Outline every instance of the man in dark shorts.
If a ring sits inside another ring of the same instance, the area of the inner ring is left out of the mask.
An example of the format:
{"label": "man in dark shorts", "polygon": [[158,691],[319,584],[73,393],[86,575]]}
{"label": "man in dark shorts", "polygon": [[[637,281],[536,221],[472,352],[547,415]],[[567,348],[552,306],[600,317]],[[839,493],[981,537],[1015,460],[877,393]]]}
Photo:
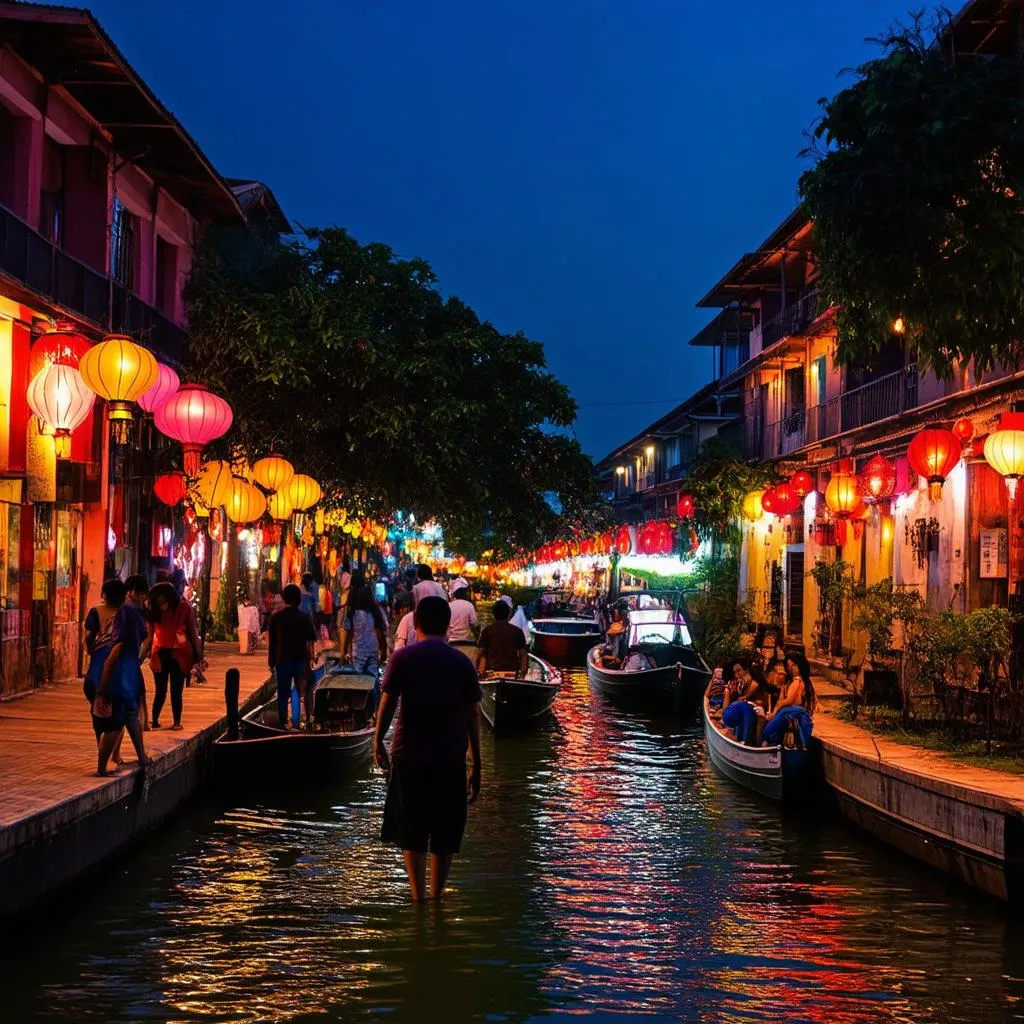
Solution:
{"label": "man in dark shorts", "polygon": [[[381,839],[401,846],[414,902],[426,900],[426,859],[431,854],[431,898],[440,901],[454,854],[459,852],[467,815],[467,803],[476,799],[480,789],[480,689],[473,663],[460,651],[445,642],[450,620],[449,604],[442,597],[428,596],[419,600],[414,614],[418,642],[395,652],[387,667],[375,731],[375,762],[389,777]],[[383,741],[401,697],[390,755]],[[473,755],[467,787],[466,765],[467,743]]]}
{"label": "man in dark shorts", "polygon": [[494,622],[483,630],[478,641],[477,671],[482,677],[486,672],[507,673],[516,673],[520,678],[525,677],[527,669],[526,641],[522,630],[509,622],[511,609],[505,601],[499,600],[492,607]]}
{"label": "man in dark shorts", "polygon": [[312,616],[301,609],[302,593],[298,586],[290,584],[281,592],[285,607],[270,618],[268,667],[276,674],[279,722],[282,728],[299,725],[289,720],[289,706],[293,684],[300,694],[306,710],[307,724],[312,712],[311,700],[307,698],[308,682],[314,658],[314,646],[317,635]]}

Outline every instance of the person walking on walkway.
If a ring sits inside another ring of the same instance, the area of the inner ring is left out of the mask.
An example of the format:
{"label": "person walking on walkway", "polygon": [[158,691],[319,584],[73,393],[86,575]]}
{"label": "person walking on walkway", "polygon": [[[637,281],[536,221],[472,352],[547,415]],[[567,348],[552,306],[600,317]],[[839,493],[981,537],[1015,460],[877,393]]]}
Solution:
{"label": "person walking on walkway", "polygon": [[[83,692],[90,705],[90,712],[98,750],[102,744],[104,732],[113,727],[108,717],[97,717],[95,704],[98,688],[102,678],[104,666],[113,644],[113,626],[116,610],[125,601],[125,585],[120,579],[112,578],[102,585],[100,603],[89,610],[84,623],[84,646],[90,658],[83,685]],[[110,755],[115,765],[120,765],[120,736]]]}
{"label": "person walking on walkway", "polygon": [[182,730],[183,694],[185,680],[195,663],[202,659],[194,615],[190,603],[180,599],[173,585],[168,582],[160,582],[150,590],[150,629],[151,652],[150,665],[154,674],[155,690],[151,723],[153,729],[160,728],[160,716],[167,698],[169,683],[172,715],[172,730]]}
{"label": "person walking on walkway", "polygon": [[[381,837],[402,849],[413,901],[422,902],[427,898],[426,865],[430,853],[430,895],[435,902],[441,899],[453,856],[459,852],[467,818],[467,802],[475,801],[481,789],[479,704],[481,691],[473,664],[463,653],[449,646],[445,640],[450,620],[449,604],[442,597],[428,596],[418,602],[415,613],[418,642],[397,652],[389,661],[375,731],[375,763],[389,775]],[[384,739],[398,708],[398,718],[389,752]],[[467,784],[466,763],[467,745],[471,752],[472,762]]]}
{"label": "person walking on walkway", "polygon": [[432,569],[427,564],[420,564],[417,568],[417,577],[418,581],[412,588],[414,604],[418,605],[421,600],[428,596],[434,596],[446,599],[445,591],[434,579]]}
{"label": "person walking on walkway", "polygon": [[468,585],[461,578],[454,587],[450,607],[451,619],[447,636],[449,643],[461,643],[470,644],[474,643],[479,632],[479,625],[476,609],[471,599]]}
{"label": "person walking on walkway", "polygon": [[[301,609],[302,593],[298,586],[290,584],[281,592],[286,607],[272,615],[269,631],[269,650],[268,663],[276,678],[279,721],[283,729],[289,725],[289,705],[293,683],[302,696],[308,719],[311,710],[306,691],[314,656],[314,647],[318,634],[312,618]],[[296,729],[299,724],[298,714],[290,722]]]}
{"label": "person walking on walkway", "polygon": [[115,613],[112,630],[112,645],[105,661],[95,703],[96,714],[109,719],[99,746],[97,775],[109,775],[107,765],[123,730],[127,731],[134,747],[139,764],[144,767],[150,763],[145,753],[142,728],[139,718],[139,702],[140,656],[147,638],[147,626],[141,610],[133,601],[122,600]]}
{"label": "person walking on walkway", "polygon": [[[125,600],[134,604],[139,610],[144,620],[148,620],[148,605],[149,585],[145,577],[141,574],[135,574],[128,577],[125,582],[126,590]],[[148,658],[151,645],[151,641],[148,634],[140,652],[140,665],[138,677],[138,695],[140,715],[143,731],[150,731],[150,723],[145,681],[141,665]]]}

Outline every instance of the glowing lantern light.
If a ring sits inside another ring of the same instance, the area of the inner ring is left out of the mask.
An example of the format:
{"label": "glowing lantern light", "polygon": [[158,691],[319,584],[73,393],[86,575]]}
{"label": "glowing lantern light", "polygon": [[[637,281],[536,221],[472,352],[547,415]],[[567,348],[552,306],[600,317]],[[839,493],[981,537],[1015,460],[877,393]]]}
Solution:
{"label": "glowing lantern light", "polygon": [[973,439],[974,435],[974,425],[970,419],[965,417],[957,420],[954,424],[952,429],[954,434],[961,443],[965,445]]}
{"label": "glowing lantern light", "polygon": [[918,432],[909,444],[907,455],[911,468],[920,476],[928,479],[930,500],[937,501],[941,496],[943,483],[961,457],[961,445],[955,434],[951,430],[937,427],[929,427]]}
{"label": "glowing lantern light", "polygon": [[39,421],[41,430],[54,436],[55,451],[58,458],[69,459],[71,452],[71,434],[88,416],[92,408],[95,396],[85,383],[79,371],[71,366],[55,362],[40,370],[29,383],[26,394],[28,404]]}
{"label": "glowing lantern light", "polygon": [[1016,412],[1008,412],[1001,415],[998,428],[986,437],[984,448],[984,456],[989,465],[1004,477],[1011,503],[1015,498],[1018,480],[1024,473],[1024,413]]}
{"label": "glowing lantern light", "polygon": [[780,504],[777,497],[775,488],[767,488],[761,495],[761,506],[763,511],[772,514],[777,514]]}
{"label": "glowing lantern light", "polygon": [[204,506],[211,508],[229,504],[233,491],[233,477],[230,464],[222,460],[213,460],[203,465],[194,486],[195,491]]}
{"label": "glowing lantern light", "polygon": [[321,487],[311,476],[295,473],[286,486],[286,493],[291,501],[294,509],[298,511],[305,511],[309,509],[319,501],[322,495]]}
{"label": "glowing lantern light", "polygon": [[180,380],[177,373],[170,367],[162,363],[157,363],[158,374],[156,382],[138,398],[138,405],[146,412],[152,414],[178,390],[180,385]]}
{"label": "glowing lantern light", "polygon": [[755,522],[762,518],[764,511],[762,504],[763,491],[751,491],[744,497],[741,508],[741,513],[744,519],[750,522]]}
{"label": "glowing lantern light", "polygon": [[864,467],[861,476],[865,499],[870,503],[877,503],[891,497],[895,488],[896,480],[896,466],[882,455],[876,455],[870,459]]}
{"label": "glowing lantern light", "polygon": [[156,409],[154,421],[161,433],[181,443],[184,453],[184,470],[190,478],[199,475],[201,452],[205,445],[226,433],[231,425],[233,417],[232,410],[226,401],[210,392],[203,385],[187,385],[181,388]]}
{"label": "glowing lantern light", "polygon": [[272,454],[257,461],[252,468],[253,481],[271,492],[278,492],[288,485],[295,475],[295,470],[291,463],[279,454]]}
{"label": "glowing lantern light", "polygon": [[656,542],[657,553],[664,555],[669,555],[673,553],[675,545],[675,532],[667,521],[663,521],[657,524],[656,535]]}
{"label": "glowing lantern light", "polygon": [[169,506],[174,506],[184,499],[187,493],[187,485],[184,473],[178,472],[174,472],[159,475],[154,482],[153,491],[155,496],[163,503]]}
{"label": "glowing lantern light", "polygon": [[789,482],[789,486],[793,489],[794,493],[801,499],[805,497],[815,489],[815,484],[814,479],[810,473],[804,470],[799,470],[792,475]]}
{"label": "glowing lantern light", "polygon": [[615,536],[615,546],[619,555],[630,554],[632,550],[632,540],[630,531],[628,525],[622,525],[618,530]]}
{"label": "glowing lantern light", "polygon": [[774,488],[777,507],[775,514],[780,518],[790,514],[796,510],[800,504],[800,498],[789,483],[784,482],[779,484]]}
{"label": "glowing lantern light", "polygon": [[108,403],[108,418],[113,425],[115,438],[118,443],[125,443],[128,435],[128,425],[132,420],[132,405],[157,382],[158,374],[157,361],[150,352],[123,335],[110,335],[82,355],[79,361],[79,370],[86,386]]}
{"label": "glowing lantern light", "polygon": [[825,491],[825,501],[828,507],[838,519],[845,520],[852,517],[861,503],[861,492],[862,484],[860,478],[852,473],[837,471],[832,474]]}
{"label": "glowing lantern light", "polygon": [[692,517],[695,512],[695,502],[691,495],[682,492],[678,498],[676,507],[677,515],[682,519],[686,519]]}
{"label": "glowing lantern light", "polygon": [[79,370],[80,357],[91,348],[88,339],[75,331],[58,327],[42,334],[32,346],[29,358],[29,378],[33,378],[51,363],[59,363]]}
{"label": "glowing lantern light", "polygon": [[263,515],[267,507],[266,499],[260,490],[240,476],[235,476],[233,480],[232,493],[230,499],[226,504],[228,519],[237,524],[246,524],[254,522]]}

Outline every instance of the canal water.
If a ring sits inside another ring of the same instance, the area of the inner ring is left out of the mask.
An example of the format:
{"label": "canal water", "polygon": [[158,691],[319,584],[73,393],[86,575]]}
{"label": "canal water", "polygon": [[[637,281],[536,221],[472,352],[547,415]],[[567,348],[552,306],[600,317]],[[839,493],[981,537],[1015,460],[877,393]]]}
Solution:
{"label": "canal water", "polygon": [[398,854],[377,841],[384,784],[374,768],[326,793],[310,779],[291,779],[290,790],[229,806],[198,806],[5,940],[0,966],[0,1004],[4,1021],[417,1021],[668,1021],[973,1022],[1024,1020],[1024,931],[1001,906],[954,887],[912,863],[877,847],[828,814],[809,820],[745,795],[709,768],[697,727],[621,713],[599,702],[580,675],[571,679],[558,704],[557,722],[525,737],[484,740],[484,787],[443,908],[410,906]]}

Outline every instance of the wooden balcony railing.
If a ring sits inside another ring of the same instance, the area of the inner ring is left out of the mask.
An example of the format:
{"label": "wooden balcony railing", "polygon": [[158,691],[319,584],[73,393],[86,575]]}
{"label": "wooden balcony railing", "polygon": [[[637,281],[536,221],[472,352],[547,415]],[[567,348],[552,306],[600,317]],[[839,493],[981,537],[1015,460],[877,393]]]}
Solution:
{"label": "wooden balcony railing", "polygon": [[815,288],[762,324],[762,348],[767,348],[785,337],[799,335],[818,317],[819,291]]}

